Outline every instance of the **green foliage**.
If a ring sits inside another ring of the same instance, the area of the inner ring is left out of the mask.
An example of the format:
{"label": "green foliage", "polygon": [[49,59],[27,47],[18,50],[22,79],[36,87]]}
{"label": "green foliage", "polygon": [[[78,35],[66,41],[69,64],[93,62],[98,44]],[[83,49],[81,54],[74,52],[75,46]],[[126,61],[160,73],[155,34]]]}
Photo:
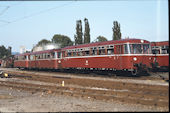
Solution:
{"label": "green foliage", "polygon": [[1,47],[0,45],[0,59],[3,58],[4,58],[11,55],[11,49],[10,51],[11,47],[8,48],[10,49],[6,49],[3,44]]}
{"label": "green foliage", "polygon": [[113,40],[120,40],[121,38],[120,24],[116,21],[114,21],[113,24],[113,29],[112,27],[113,33]]}
{"label": "green foliage", "polygon": [[83,35],[82,30],[82,24],[81,20],[77,20],[76,23],[76,35],[74,35],[75,43],[75,45],[82,44],[83,44],[83,40],[82,35]]}
{"label": "green foliage", "polygon": [[60,47],[63,48],[64,47],[73,45],[73,43],[69,37],[64,35],[57,34],[53,36],[52,41],[53,43],[60,44]]}
{"label": "green foliage", "polygon": [[88,20],[87,18],[84,19],[85,25],[84,38],[84,44],[89,43],[90,43],[90,30]]}
{"label": "green foliage", "polygon": [[102,36],[98,36],[96,42],[99,42],[108,41],[106,37]]}
{"label": "green foliage", "polygon": [[44,39],[42,39],[42,40],[38,42],[37,46],[38,46],[47,45],[45,44],[51,43],[51,41]]}

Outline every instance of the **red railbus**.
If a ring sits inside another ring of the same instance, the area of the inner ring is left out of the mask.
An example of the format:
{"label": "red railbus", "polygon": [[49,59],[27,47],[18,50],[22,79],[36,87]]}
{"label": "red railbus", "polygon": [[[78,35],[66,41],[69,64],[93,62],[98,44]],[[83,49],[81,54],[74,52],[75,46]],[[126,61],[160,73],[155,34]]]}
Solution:
{"label": "red railbus", "polygon": [[35,52],[27,53],[16,55],[15,56],[14,67],[20,68],[31,69],[58,69],[57,60],[59,60],[59,56],[58,58],[57,53],[61,50],[59,49],[51,49],[53,50],[48,50]]}
{"label": "red railbus", "polygon": [[113,71],[111,70],[117,71],[115,70],[131,71],[133,75],[137,75],[136,74],[141,72],[146,71],[150,68],[151,68],[152,58],[150,42],[146,40],[136,39],[121,39],[123,40],[109,41],[101,42],[71,46],[59,49],[55,49],[43,51],[28,53],[23,54],[14,56],[16,57],[14,64],[15,67],[23,68],[54,69],[78,69],[97,70],[108,70]]}
{"label": "red railbus", "polygon": [[165,70],[169,69],[169,41],[162,41],[160,42],[151,42],[152,51],[153,55],[153,62],[152,67],[155,69],[159,68],[160,69],[167,69]]}

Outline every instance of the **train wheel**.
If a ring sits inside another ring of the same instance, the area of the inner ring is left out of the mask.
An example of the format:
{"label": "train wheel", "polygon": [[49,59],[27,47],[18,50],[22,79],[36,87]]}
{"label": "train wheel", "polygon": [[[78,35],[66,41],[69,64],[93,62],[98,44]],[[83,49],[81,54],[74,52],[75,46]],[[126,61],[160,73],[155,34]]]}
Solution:
{"label": "train wheel", "polygon": [[131,71],[131,73],[133,76],[137,76],[138,72],[137,69],[133,69],[135,70]]}

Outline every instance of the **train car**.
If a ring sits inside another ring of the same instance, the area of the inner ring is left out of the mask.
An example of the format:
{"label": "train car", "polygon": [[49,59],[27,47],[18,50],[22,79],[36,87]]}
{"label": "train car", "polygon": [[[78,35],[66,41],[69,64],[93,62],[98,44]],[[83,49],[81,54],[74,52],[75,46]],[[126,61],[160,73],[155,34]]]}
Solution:
{"label": "train car", "polygon": [[85,44],[73,46],[69,46],[64,48],[59,49],[55,49],[49,50],[23,54],[14,56],[16,57],[14,64],[15,67],[22,68],[29,68],[48,69],[77,69],[98,70],[107,70],[114,71],[119,70],[128,71],[132,72],[133,76],[141,72],[147,71],[151,66],[152,57],[150,43],[149,41],[138,39],[121,39],[123,40],[111,41],[99,42],[95,43]]}
{"label": "train car", "polygon": [[48,50],[35,52],[20,54],[15,56],[14,67],[20,68],[31,69],[57,69],[59,68],[57,64],[58,64],[57,61],[58,60],[60,56],[59,51],[60,53],[60,49],[51,49],[53,50]]}
{"label": "train car", "polygon": [[153,63],[152,65],[153,69],[159,69],[168,70],[169,68],[169,41],[162,41],[160,42],[151,42],[152,51],[153,55]]}
{"label": "train car", "polygon": [[68,69],[70,68],[96,70],[94,69],[105,70],[120,70],[131,71],[133,75],[137,75],[136,74],[141,72],[148,71],[149,68],[151,68],[152,55],[151,52],[150,42],[145,40],[137,39],[121,39],[123,40],[112,41],[108,41],[95,43],[85,44],[74,46],[72,46],[66,47],[61,50],[62,52],[62,58],[60,62],[61,63],[61,67],[64,68]]}

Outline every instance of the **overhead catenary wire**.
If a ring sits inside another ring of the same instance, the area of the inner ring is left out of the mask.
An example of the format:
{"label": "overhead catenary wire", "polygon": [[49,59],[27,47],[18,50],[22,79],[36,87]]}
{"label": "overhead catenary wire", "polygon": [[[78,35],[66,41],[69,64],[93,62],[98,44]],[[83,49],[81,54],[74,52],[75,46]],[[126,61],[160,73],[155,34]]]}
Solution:
{"label": "overhead catenary wire", "polygon": [[6,6],[0,6],[1,7],[5,7],[4,10],[3,9],[0,13],[0,17],[1,16],[10,8],[20,4],[21,3],[23,2],[20,2],[18,3]]}
{"label": "overhead catenary wire", "polygon": [[[17,19],[9,22],[9,21],[2,20],[4,21],[2,22],[7,22],[4,24],[0,25],[0,27],[5,26],[9,24],[23,20],[29,18],[42,14],[48,12],[52,10],[54,10],[58,8],[65,7],[63,6],[69,5],[75,2],[76,1],[73,1],[65,4],[63,4],[59,6],[57,6],[44,10],[31,14]],[[0,19],[0,21],[1,21],[1,20]]]}
{"label": "overhead catenary wire", "polygon": [[7,6],[4,8],[5,9],[0,12],[0,16],[4,14],[10,7],[11,6]]}

